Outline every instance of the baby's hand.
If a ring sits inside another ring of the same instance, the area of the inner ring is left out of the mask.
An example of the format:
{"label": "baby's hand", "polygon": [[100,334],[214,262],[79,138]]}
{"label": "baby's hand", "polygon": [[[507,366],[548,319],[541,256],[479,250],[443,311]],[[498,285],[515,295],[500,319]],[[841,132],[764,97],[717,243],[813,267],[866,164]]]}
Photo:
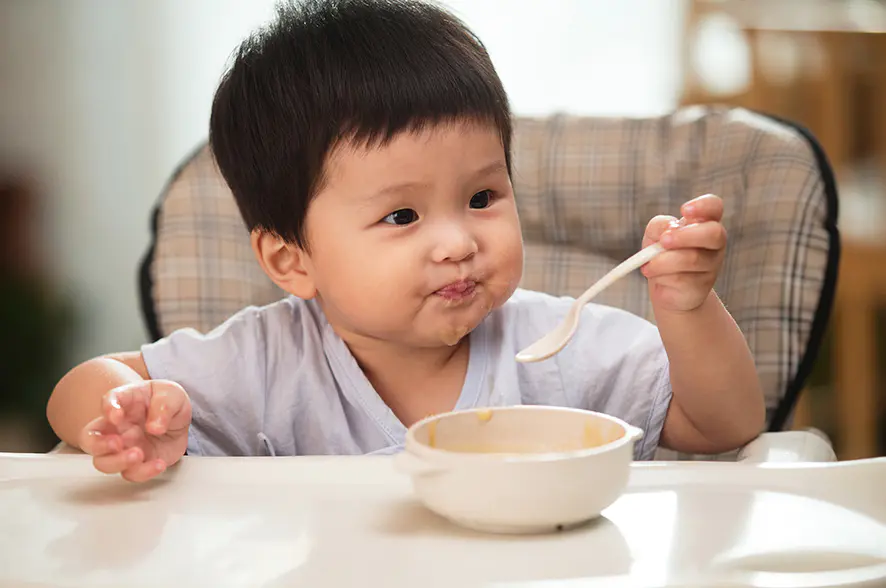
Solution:
{"label": "baby's hand", "polygon": [[681,208],[683,219],[679,221],[672,216],[658,216],[652,219],[647,226],[643,241],[644,247],[659,241],[667,250],[642,267],[642,273],[648,278],[653,305],[657,308],[676,311],[691,311],[701,306],[712,290],[724,258],[726,242],[726,231],[720,222],[723,212],[723,201],[715,195],[704,195],[685,203]]}
{"label": "baby's hand", "polygon": [[109,391],[102,399],[102,415],[86,425],[80,434],[79,445],[83,451],[93,456],[94,467],[103,473],[120,473],[124,479],[135,482],[147,481],[162,472],[181,458],[187,449],[188,430],[191,420],[191,406],[188,396],[179,384],[164,380],[147,380],[122,386]]}

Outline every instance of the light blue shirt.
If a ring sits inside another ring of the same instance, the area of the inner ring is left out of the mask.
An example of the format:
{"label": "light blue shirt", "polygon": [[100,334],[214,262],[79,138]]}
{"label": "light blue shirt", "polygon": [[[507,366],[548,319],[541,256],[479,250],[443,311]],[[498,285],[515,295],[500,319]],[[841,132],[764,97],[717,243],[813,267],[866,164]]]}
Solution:
{"label": "light blue shirt", "polygon": [[[189,433],[188,454],[209,456],[304,455],[347,455],[397,452],[403,445],[406,429],[370,384],[344,342],[335,334],[317,303],[289,297],[267,306],[246,308],[206,335],[191,329],[182,329],[159,341],[141,347],[150,377],[180,382],[191,398],[193,418]],[[643,429],[645,434],[635,447],[636,459],[653,459],[671,397],[668,360],[657,328],[648,321],[618,309],[594,304],[586,305],[575,337],[559,354],[546,361],[524,364],[514,361],[515,354],[561,323],[573,300],[519,289],[505,305],[491,313],[471,334],[468,368],[455,410],[481,406],[536,404],[581,408],[610,414]]]}

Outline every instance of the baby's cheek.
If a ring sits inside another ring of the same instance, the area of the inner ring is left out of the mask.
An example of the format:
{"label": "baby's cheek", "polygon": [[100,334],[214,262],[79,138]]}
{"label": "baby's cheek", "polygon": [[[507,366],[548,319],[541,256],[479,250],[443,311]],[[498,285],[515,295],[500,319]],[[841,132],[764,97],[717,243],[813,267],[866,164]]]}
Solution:
{"label": "baby's cheek", "polygon": [[500,294],[508,298],[518,286],[522,278],[523,266],[524,259],[523,254],[522,240],[518,238],[514,239],[510,247],[506,248],[501,254],[501,262],[500,273],[501,281]]}
{"label": "baby's cheek", "polygon": [[347,275],[341,275],[340,279],[349,283],[351,296],[362,296],[381,308],[395,308],[403,305],[405,301],[413,297],[417,287],[417,280],[421,273],[402,252],[381,252],[377,258],[363,255],[355,256],[346,271]]}

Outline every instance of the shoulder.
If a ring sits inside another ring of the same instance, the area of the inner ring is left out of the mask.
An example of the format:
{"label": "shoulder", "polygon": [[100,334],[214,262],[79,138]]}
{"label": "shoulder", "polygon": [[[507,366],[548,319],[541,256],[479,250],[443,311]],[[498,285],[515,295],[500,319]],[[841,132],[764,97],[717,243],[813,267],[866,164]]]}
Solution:
{"label": "shoulder", "polygon": [[161,372],[177,371],[174,366],[193,372],[213,372],[228,371],[240,364],[247,363],[253,366],[265,363],[268,352],[279,346],[289,347],[304,339],[306,335],[319,330],[322,314],[314,303],[291,297],[287,297],[268,305],[245,307],[208,332],[203,333],[191,328],[180,329],[157,341],[142,346],[141,351],[152,377]]}
{"label": "shoulder", "polygon": [[190,396],[193,413],[189,446],[189,453],[212,455],[260,455],[259,433],[264,433],[269,403],[283,402],[278,398],[290,392],[298,374],[316,365],[316,361],[305,358],[306,354],[323,354],[314,341],[321,342],[322,316],[316,303],[289,297],[268,305],[243,308],[206,334],[192,329],[181,329],[158,341],[141,347],[150,378],[173,380],[182,385]]}

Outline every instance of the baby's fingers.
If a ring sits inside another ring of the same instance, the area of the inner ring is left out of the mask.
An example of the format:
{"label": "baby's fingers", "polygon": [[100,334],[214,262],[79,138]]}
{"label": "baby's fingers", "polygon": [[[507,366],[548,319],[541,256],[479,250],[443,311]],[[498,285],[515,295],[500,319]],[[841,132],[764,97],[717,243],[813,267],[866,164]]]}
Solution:
{"label": "baby's fingers", "polygon": [[144,482],[149,480],[158,475],[166,470],[166,463],[161,459],[154,459],[152,460],[139,463],[127,469],[122,472],[122,477],[127,480],[133,482]]}
{"label": "baby's fingers", "polygon": [[124,446],[123,440],[117,433],[115,427],[103,416],[95,419],[86,425],[81,432],[78,441],[79,448],[86,453],[95,456],[101,456],[121,451]]}
{"label": "baby's fingers", "polygon": [[648,278],[658,278],[663,276],[681,274],[705,273],[715,271],[719,263],[718,253],[701,249],[678,249],[664,252],[655,259],[645,265],[641,270],[642,274]]}
{"label": "baby's fingers", "polygon": [[109,474],[114,474],[123,472],[139,464],[144,462],[144,453],[139,447],[134,447],[127,450],[108,455],[94,457],[93,462],[94,466],[98,471]]}
{"label": "baby's fingers", "polygon": [[[146,421],[145,429],[149,434],[157,436],[167,433],[172,425],[173,429],[179,425],[177,417],[186,409],[190,407],[186,406],[187,397],[181,386],[173,382],[161,380],[151,381],[152,389],[152,395]],[[186,422],[191,422],[189,414]]]}
{"label": "baby's fingers", "polygon": [[673,216],[665,215],[658,215],[650,220],[646,227],[643,240],[642,247],[645,247],[659,241],[662,235],[669,230],[676,228],[680,226],[680,221]]}
{"label": "baby's fingers", "polygon": [[726,231],[722,224],[712,221],[686,225],[676,229],[666,231],[661,237],[661,242],[667,249],[684,249],[693,248],[716,251],[725,248],[727,239]]}
{"label": "baby's fingers", "polygon": [[102,402],[103,413],[114,426],[125,429],[128,422],[139,420],[139,413],[143,415],[150,397],[150,381],[139,381],[114,388],[104,395]]}
{"label": "baby's fingers", "polygon": [[681,213],[688,221],[705,221],[709,220],[716,221],[721,221],[724,210],[724,205],[722,199],[715,195],[711,194],[705,194],[689,201],[682,205],[681,209]]}

